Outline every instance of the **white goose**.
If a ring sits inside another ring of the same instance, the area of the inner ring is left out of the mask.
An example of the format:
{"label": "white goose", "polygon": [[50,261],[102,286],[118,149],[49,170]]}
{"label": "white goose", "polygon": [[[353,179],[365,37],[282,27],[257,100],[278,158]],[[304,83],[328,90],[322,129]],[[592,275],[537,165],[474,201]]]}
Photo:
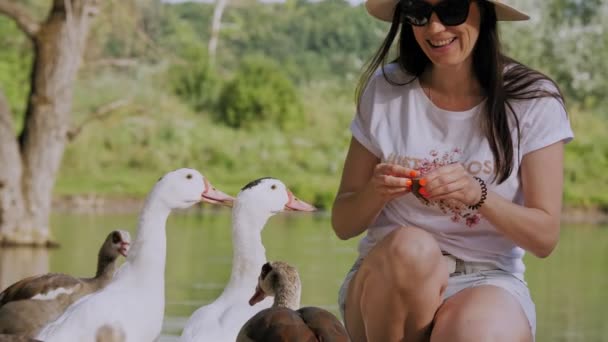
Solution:
{"label": "white goose", "polygon": [[234,203],[232,214],[232,225],[233,259],[231,277],[222,294],[212,303],[202,307],[195,311],[188,321],[181,336],[180,342],[211,341],[234,341],[240,329],[247,320],[260,311],[271,306],[273,302],[270,298],[255,306],[248,305],[248,301],[262,265],[266,263],[265,251],[262,241],[261,233],[268,219],[272,216],[285,210],[306,211],[315,211],[314,207],[294,197],[292,193],[280,180],[272,178],[261,178],[246,185],[238,194]]}
{"label": "white goose", "polygon": [[164,311],[164,280],[166,253],[166,221],[172,209],[187,208],[202,200],[211,203],[231,203],[234,199],[212,187],[208,181],[198,171],[191,169],[180,169],[168,173],[158,181],[148,196],[139,220],[136,237],[129,252],[127,260],[118,271],[113,280],[107,287],[100,291],[85,297],[68,308],[66,312],[54,322],[46,326],[36,338],[48,342],[64,342],[69,341],[94,342],[97,329],[103,325],[121,322],[126,342],[146,342],[155,340],[161,331]]}

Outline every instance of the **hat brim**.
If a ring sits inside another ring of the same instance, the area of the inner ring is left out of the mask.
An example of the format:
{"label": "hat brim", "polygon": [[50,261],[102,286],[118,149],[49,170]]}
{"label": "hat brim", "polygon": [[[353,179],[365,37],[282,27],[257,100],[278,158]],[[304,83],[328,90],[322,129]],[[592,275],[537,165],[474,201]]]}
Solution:
{"label": "hat brim", "polygon": [[[394,11],[398,1],[392,0],[366,0],[365,6],[368,12],[373,16],[378,19],[389,22],[392,22]],[[526,14],[497,0],[486,0],[495,6],[497,20],[502,21],[519,21],[528,20],[530,17]]]}

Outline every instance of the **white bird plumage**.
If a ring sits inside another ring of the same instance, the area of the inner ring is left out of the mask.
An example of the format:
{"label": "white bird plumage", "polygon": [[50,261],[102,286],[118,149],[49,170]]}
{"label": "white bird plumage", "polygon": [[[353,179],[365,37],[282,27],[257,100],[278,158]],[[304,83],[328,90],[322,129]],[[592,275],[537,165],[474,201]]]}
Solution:
{"label": "white bird plumage", "polygon": [[118,271],[113,280],[105,289],[82,298],[67,309],[64,314],[55,321],[46,326],[36,338],[49,342],[93,342],[98,328],[106,324],[121,322],[126,342],[154,341],[161,332],[164,310],[164,279],[166,255],[166,221],[172,209],[185,209],[202,200],[211,203],[230,203],[233,198],[213,188],[201,173],[192,169],[178,169],[167,174],[158,181],[147,198],[139,219],[136,237],[131,247],[127,260]]}
{"label": "white bird plumage", "polygon": [[250,318],[261,310],[270,307],[273,302],[270,298],[255,306],[250,306],[248,302],[257,279],[261,267],[266,261],[265,249],[262,242],[261,232],[269,218],[278,213],[286,210],[305,211],[314,211],[314,207],[294,197],[284,183],[274,178],[262,178],[249,183],[239,192],[234,203],[232,214],[232,229],[233,257],[231,277],[222,294],[212,303],[197,309],[189,319],[180,338],[180,342],[211,341],[234,341],[242,325]]}

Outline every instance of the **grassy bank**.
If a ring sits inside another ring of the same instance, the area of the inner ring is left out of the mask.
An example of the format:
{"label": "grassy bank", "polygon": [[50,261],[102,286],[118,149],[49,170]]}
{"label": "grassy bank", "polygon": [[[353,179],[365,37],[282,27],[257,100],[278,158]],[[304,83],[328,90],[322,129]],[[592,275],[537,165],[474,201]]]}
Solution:
{"label": "grassy bank", "polygon": [[300,128],[284,132],[268,125],[261,125],[248,130],[236,130],[213,122],[210,113],[195,113],[160,86],[148,86],[161,83],[155,79],[161,71],[153,69],[143,69],[130,73],[109,72],[102,74],[84,75],[79,82],[75,106],[75,124],[84,121],[87,115],[100,105],[121,98],[131,99],[131,104],[102,119],[88,123],[67,150],[55,191],[56,195],[67,195],[92,193],[111,196],[143,196],[158,177],[165,172],[180,167],[199,168],[217,187],[234,194],[250,180],[265,176],[272,176],[282,179],[298,196],[326,207],[335,193],[349,137],[348,125],[351,115],[351,95],[331,84],[318,83],[299,89],[305,104],[305,124]]}
{"label": "grassy bank", "polygon": [[[199,169],[219,188],[234,195],[247,181],[264,176],[272,176],[282,179],[300,197],[324,208],[330,205],[338,185],[341,169],[350,135],[348,128],[353,112],[352,93],[354,84],[318,83],[300,86],[299,92],[305,106],[305,120],[302,127],[284,132],[272,126],[260,126],[247,130],[236,130],[214,122],[209,112],[196,113],[176,98],[163,84],[163,67],[155,66],[124,70],[82,71],[76,90],[73,125],[78,126],[99,106],[117,99],[129,99],[128,105],[98,120],[90,121],[67,149],[55,191],[56,196],[88,194],[113,197],[143,197],[158,177],[165,172],[180,167],[191,167]],[[571,115],[577,139],[566,147],[565,205],[573,207],[591,207],[608,208],[608,140],[605,134],[608,128],[604,115],[572,109]]]}

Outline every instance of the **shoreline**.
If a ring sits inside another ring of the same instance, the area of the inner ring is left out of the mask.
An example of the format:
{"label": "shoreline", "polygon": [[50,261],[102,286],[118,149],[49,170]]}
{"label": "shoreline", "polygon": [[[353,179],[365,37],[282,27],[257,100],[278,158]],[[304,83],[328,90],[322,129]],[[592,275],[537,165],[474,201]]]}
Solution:
{"label": "shoreline", "polygon": [[[137,214],[143,206],[144,199],[133,197],[121,197],[101,196],[91,194],[87,195],[54,196],[52,203],[52,212],[57,213],[98,214]],[[608,224],[608,210],[603,210],[599,208],[569,207],[565,205],[562,211],[562,222],[569,224]],[[320,211],[320,214],[325,214],[325,211]],[[221,209],[211,209],[215,211]]]}

